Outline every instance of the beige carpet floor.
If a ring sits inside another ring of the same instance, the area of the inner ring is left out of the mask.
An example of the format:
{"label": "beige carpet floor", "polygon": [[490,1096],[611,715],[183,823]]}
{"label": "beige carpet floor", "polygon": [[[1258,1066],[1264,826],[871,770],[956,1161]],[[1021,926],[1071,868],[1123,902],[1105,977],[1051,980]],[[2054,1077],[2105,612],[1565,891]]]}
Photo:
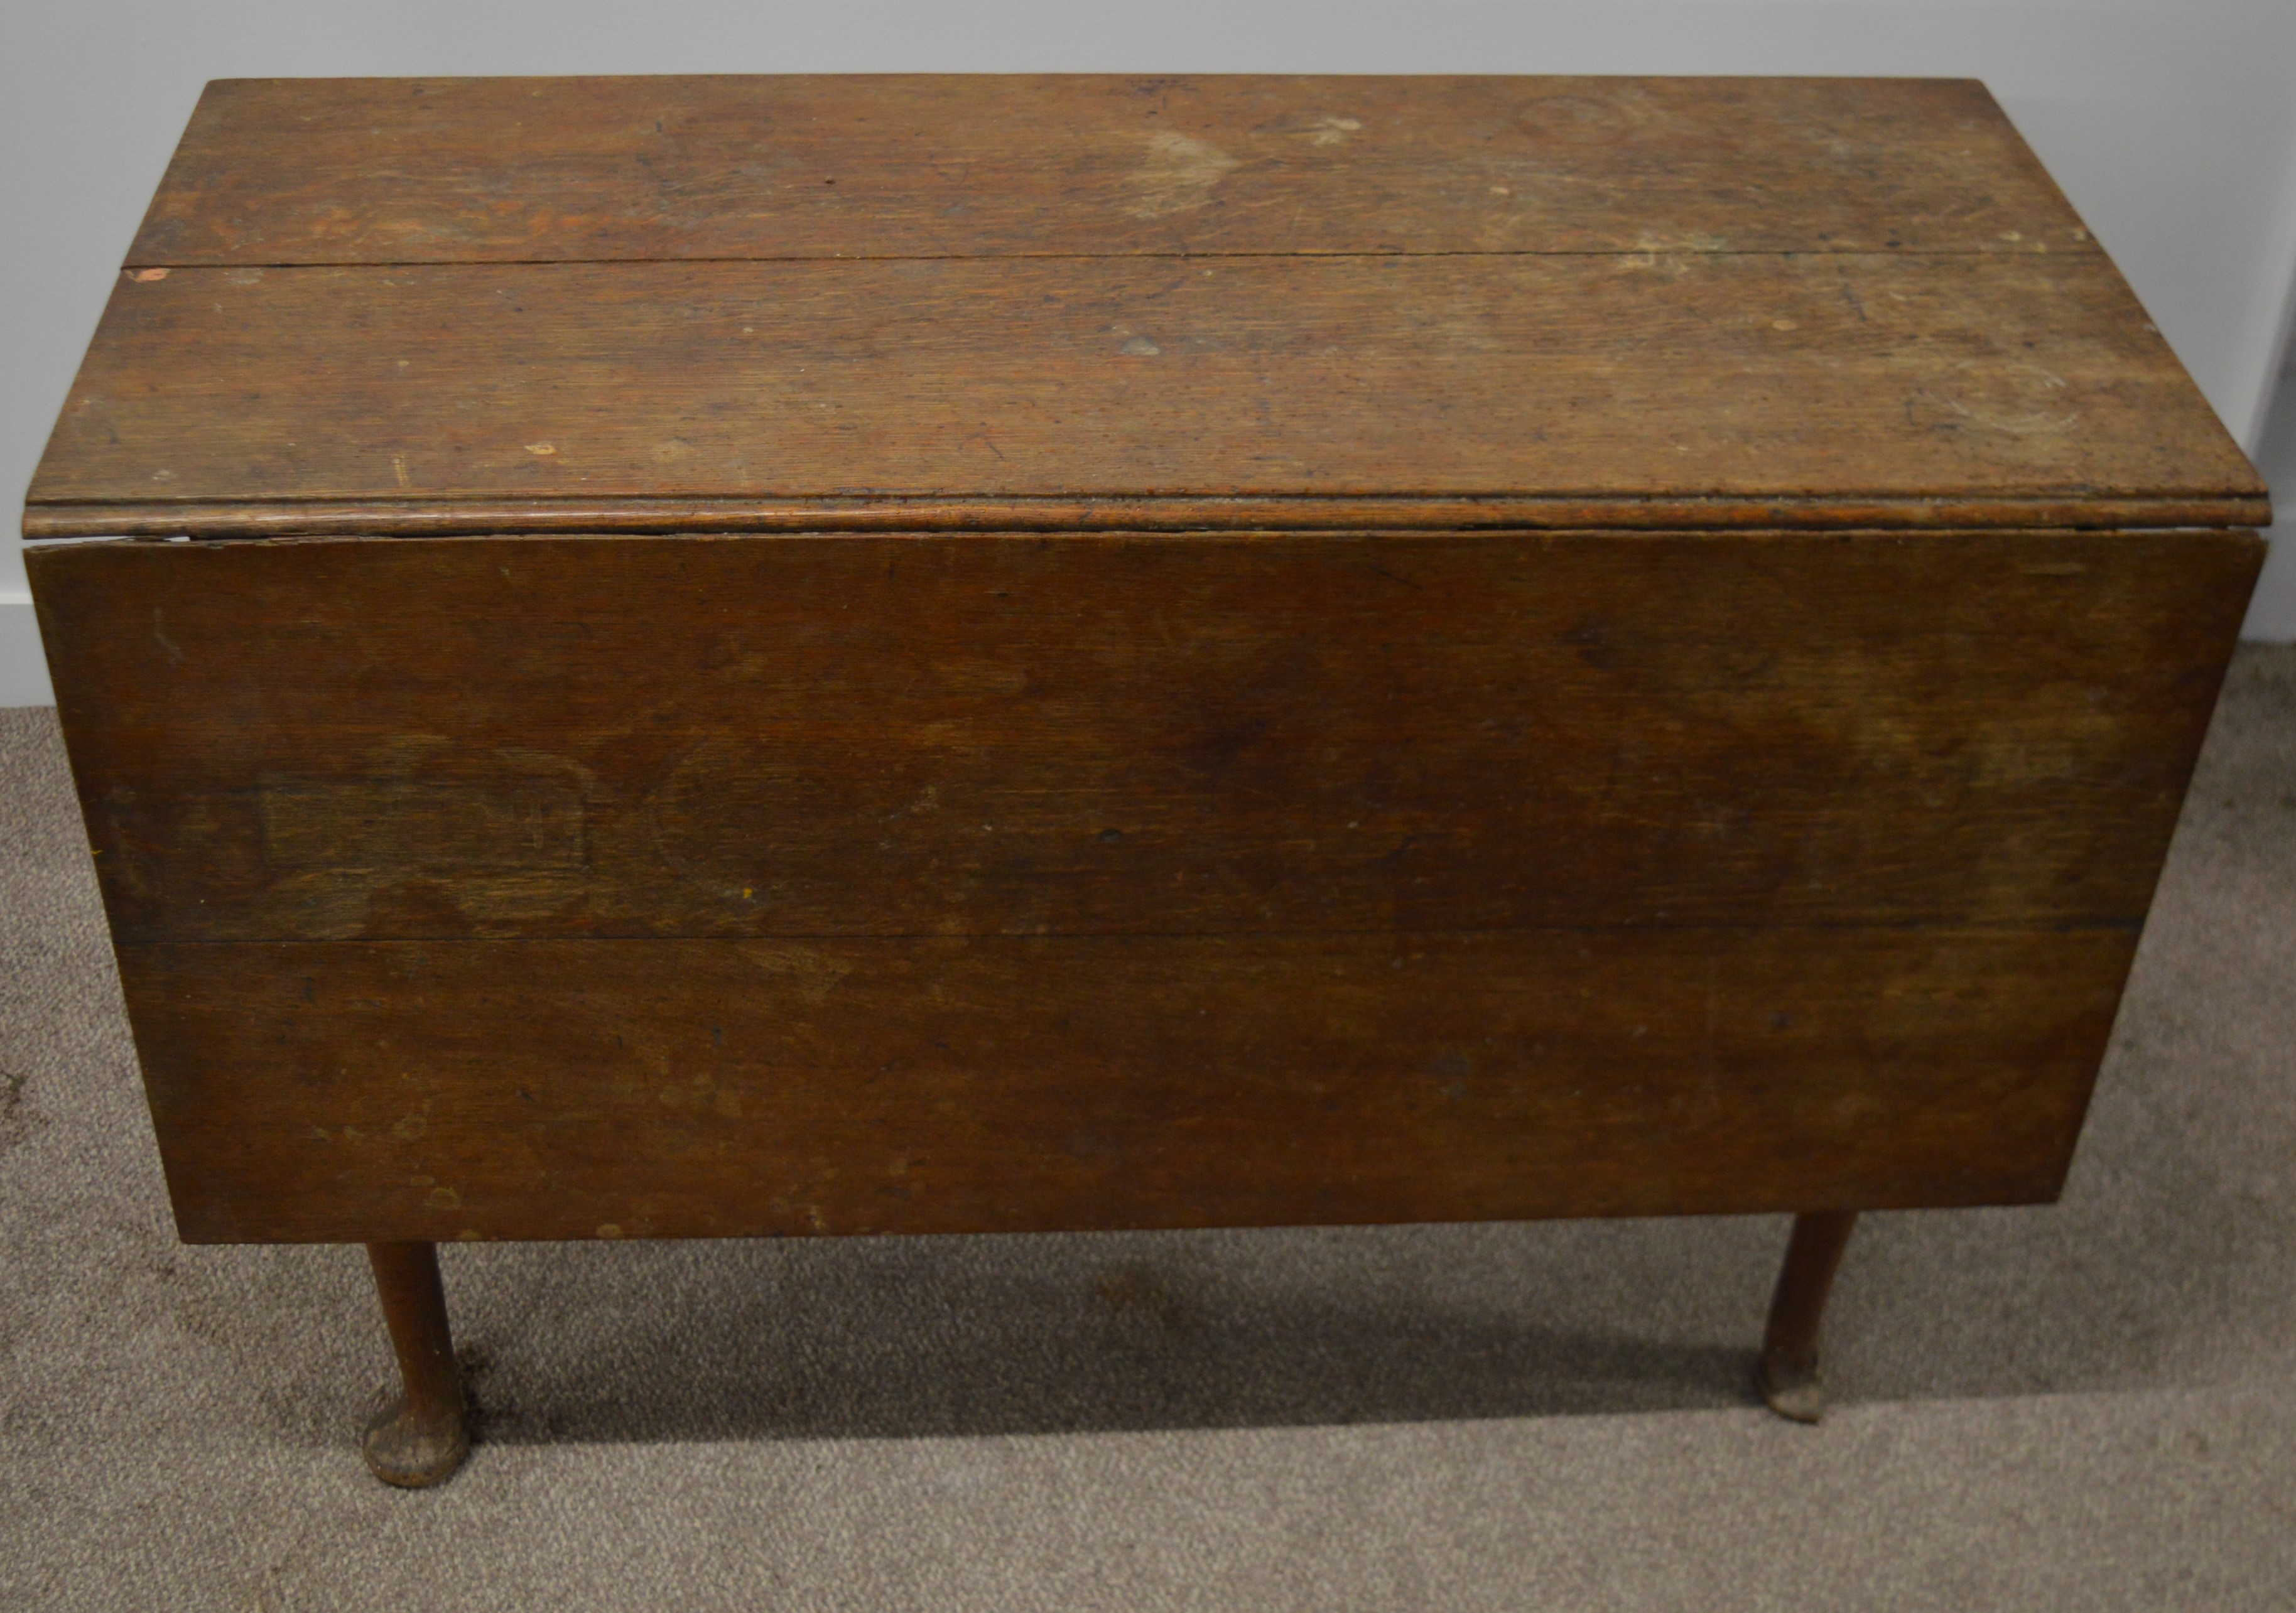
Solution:
{"label": "beige carpet floor", "polygon": [[1776,1219],[1120,1236],[448,1249],[448,1294],[487,1421],[468,1468],[439,1492],[390,1493],[363,1472],[354,1434],[389,1375],[388,1352],[357,1250],[177,1247],[52,715],[0,713],[0,1609],[1010,1609],[1141,1613],[1185,1609],[2296,1609],[2296,650],[2247,650],[2236,666],[2171,857],[2066,1197],[2055,1208],[1869,1216],[1848,1257],[1830,1321],[1835,1411],[1819,1429],[1784,1424],[1753,1402],[1748,1374],[1785,1224]]}

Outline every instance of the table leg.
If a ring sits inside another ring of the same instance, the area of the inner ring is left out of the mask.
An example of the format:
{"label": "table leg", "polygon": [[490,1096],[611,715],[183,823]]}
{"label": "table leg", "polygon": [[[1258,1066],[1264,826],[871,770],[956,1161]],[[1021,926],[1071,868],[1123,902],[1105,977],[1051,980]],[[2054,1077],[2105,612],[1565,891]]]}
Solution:
{"label": "table leg", "polygon": [[434,1244],[428,1242],[383,1242],[366,1245],[401,1375],[402,1395],[367,1427],[362,1445],[367,1466],[384,1482],[404,1487],[421,1487],[441,1483],[458,1468],[468,1451],[463,1391],[454,1353]]}
{"label": "table leg", "polygon": [[1771,1410],[1795,1421],[1814,1423],[1820,1420],[1824,1405],[1819,1346],[1823,1311],[1841,1257],[1856,1221],[1856,1211],[1797,1215],[1769,1316],[1759,1370],[1759,1387]]}

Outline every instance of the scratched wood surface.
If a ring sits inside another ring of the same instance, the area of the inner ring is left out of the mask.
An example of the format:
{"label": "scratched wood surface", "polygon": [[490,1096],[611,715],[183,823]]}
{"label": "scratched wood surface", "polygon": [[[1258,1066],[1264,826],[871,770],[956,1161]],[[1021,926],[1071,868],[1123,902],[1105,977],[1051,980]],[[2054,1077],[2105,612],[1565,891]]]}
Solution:
{"label": "scratched wood surface", "polygon": [[1513,78],[964,76],[220,80],[205,92],[129,256],[131,266],[1133,254],[1869,250],[2094,252],[2087,233],[1982,86],[1970,80]]}
{"label": "scratched wood surface", "polygon": [[127,946],[120,959],[182,1235],[193,1240],[523,1238],[969,1232],[1382,1222],[2035,1201],[2058,1191],[2135,938],[2127,932],[1740,929],[1397,936],[920,938],[799,942],[455,942]]}
{"label": "scratched wood surface", "polygon": [[708,263],[199,269],[121,282],[62,413],[30,495],[43,504],[139,497],[279,499],[898,495],[1576,494],[1621,502],[1667,495],[1952,496],[2252,495],[2252,473],[2110,266],[2095,255],[1688,255],[1678,258],[1523,257],[865,263]]}
{"label": "scratched wood surface", "polygon": [[210,88],[141,234],[30,490],[28,534],[197,534],[202,542],[34,544],[30,574],[181,1230],[189,1238],[393,1240],[1181,1226],[2022,1202],[2055,1194],[2259,554],[2265,492],[2119,277],[1980,87],[1882,81],[814,78],[226,83]]}
{"label": "scratched wood surface", "polygon": [[2238,525],[2268,520],[2261,483],[1982,86],[1944,80],[822,78],[225,82],[203,99],[33,479],[26,529],[35,536],[195,530],[202,536],[314,530],[654,528],[750,512],[777,525],[888,498],[921,527],[1058,525],[1015,505],[1118,501],[1142,527],[1292,524],[1300,500],[1351,500],[1362,525],[1443,526],[1479,497],[1524,524]]}
{"label": "scratched wood surface", "polygon": [[2112,534],[468,539],[77,546],[32,556],[68,734],[117,936],[149,939],[1446,929],[1592,924],[1917,922],[2134,925],[2144,913],[2260,547],[2247,534]]}
{"label": "scratched wood surface", "polygon": [[543,1237],[1303,1223],[2021,1200],[2054,1193],[2259,547],[2245,534],[1974,534],[496,539],[79,545],[34,557],[65,719],[184,1235],[195,1239]]}

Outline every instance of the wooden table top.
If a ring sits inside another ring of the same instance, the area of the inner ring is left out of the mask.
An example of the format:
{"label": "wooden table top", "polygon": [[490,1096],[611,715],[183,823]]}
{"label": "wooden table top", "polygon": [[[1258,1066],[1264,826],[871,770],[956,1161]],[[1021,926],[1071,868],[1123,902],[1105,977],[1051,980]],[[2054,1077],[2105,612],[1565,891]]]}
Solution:
{"label": "wooden table top", "polygon": [[1968,81],[1459,78],[734,77],[227,81],[209,86],[152,205],[29,492],[26,535],[886,528],[2241,526],[2269,520],[2262,487],[2112,265],[1981,86]]}

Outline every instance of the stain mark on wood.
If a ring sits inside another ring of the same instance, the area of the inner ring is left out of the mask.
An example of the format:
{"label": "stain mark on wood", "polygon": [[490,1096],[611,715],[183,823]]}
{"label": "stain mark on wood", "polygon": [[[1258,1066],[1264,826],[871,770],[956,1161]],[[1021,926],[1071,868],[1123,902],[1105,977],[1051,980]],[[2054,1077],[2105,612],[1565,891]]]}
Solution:
{"label": "stain mark on wood", "polygon": [[1146,136],[1146,155],[1138,170],[1128,178],[1131,198],[1125,210],[1135,217],[1154,218],[1201,208],[1210,201],[1214,189],[1239,165],[1239,160],[1208,140],[1170,130],[1160,130]]}

